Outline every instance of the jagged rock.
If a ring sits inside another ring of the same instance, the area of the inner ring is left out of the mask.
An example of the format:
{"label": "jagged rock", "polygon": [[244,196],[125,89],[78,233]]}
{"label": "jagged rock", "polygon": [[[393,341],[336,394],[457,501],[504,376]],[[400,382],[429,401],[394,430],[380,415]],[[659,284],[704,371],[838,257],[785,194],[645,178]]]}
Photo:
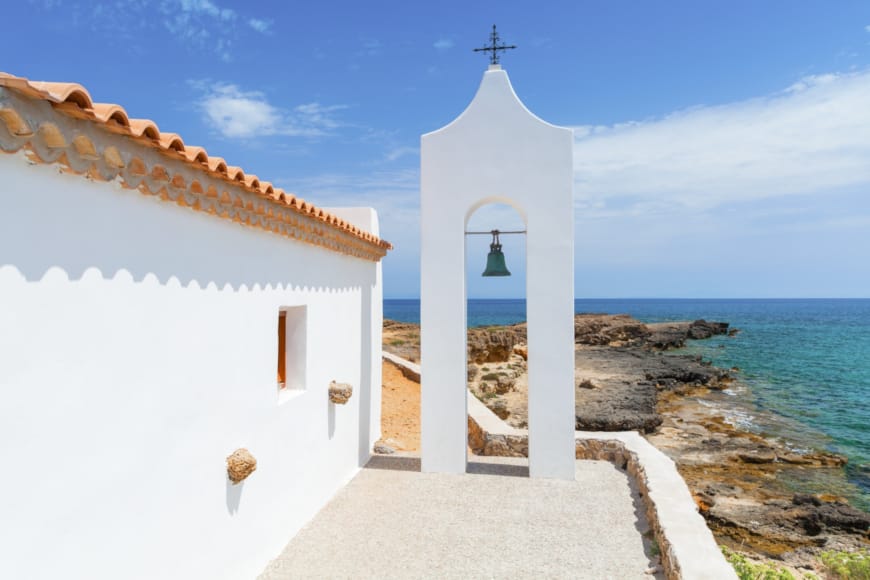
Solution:
{"label": "jagged rock", "polygon": [[513,456],[514,453],[503,436],[497,435],[493,436],[487,436],[484,451],[484,455],[491,456]]}
{"label": "jagged rock", "polygon": [[836,454],[820,452],[810,453],[777,452],[777,460],[786,463],[797,465],[830,466],[828,467],[841,467],[847,464],[847,458]]}
{"label": "jagged rock", "polygon": [[828,502],[810,494],[796,494],[792,500],[793,505],[800,507],[800,512],[797,516],[797,521],[800,522],[807,534],[814,536],[826,531],[840,531],[848,533],[861,533],[866,534],[870,528],[870,514],[861,511],[845,503],[839,502]]}
{"label": "jagged rock", "polygon": [[507,362],[514,351],[514,345],[526,342],[526,327],[524,323],[519,325],[490,328],[473,328],[468,330],[467,339],[467,345],[468,359],[476,364],[500,362]]}
{"label": "jagged rock", "polygon": [[577,388],[588,389],[593,389],[598,387],[589,379],[583,379],[577,383]]}
{"label": "jagged rock", "polygon": [[467,380],[470,381],[474,379],[477,375],[479,371],[479,367],[472,363],[467,364]]}
{"label": "jagged rock", "polygon": [[504,394],[508,392],[513,391],[515,386],[516,380],[514,377],[507,376],[503,374],[499,374],[496,382],[495,389],[496,394]]}
{"label": "jagged rock", "polygon": [[482,394],[494,394],[496,391],[496,384],[492,382],[485,381],[481,381],[478,388]]}
{"label": "jagged rock", "polygon": [[256,470],[257,462],[251,453],[246,448],[239,448],[226,458],[228,478],[236,485],[245,479]]}
{"label": "jagged rock", "polygon": [[649,336],[650,332],[646,325],[626,315],[579,314],[575,318],[575,343],[595,346],[610,345],[639,345]]}
{"label": "jagged rock", "polygon": [[741,462],[756,464],[771,463],[777,460],[777,456],[773,449],[767,448],[759,448],[736,453],[738,458]]}
{"label": "jagged rock", "polygon": [[602,417],[593,413],[587,413],[578,410],[575,415],[575,429],[585,431],[620,431],[637,430],[647,434],[653,431],[662,423],[662,418],[654,413],[622,412],[615,411],[610,417]]}
{"label": "jagged rock", "polygon": [[728,334],[729,327],[729,323],[725,322],[711,322],[702,319],[694,321],[690,324],[687,333],[688,338],[693,339],[704,339],[709,338],[715,335],[723,335]]}
{"label": "jagged rock", "polygon": [[471,450],[476,454],[483,454],[486,444],[486,435],[476,421],[470,416],[468,418],[468,444]]}
{"label": "jagged rock", "polygon": [[353,389],[351,385],[346,383],[337,383],[336,381],[332,381],[329,386],[329,401],[335,404],[346,404],[349,399],[352,395]]}
{"label": "jagged rock", "polygon": [[699,358],[683,355],[663,356],[643,346],[626,346],[622,347],[577,345],[576,350],[576,367],[581,378],[584,368],[594,369],[597,374],[592,388],[583,388],[582,379],[575,389],[575,402],[576,430],[638,430],[648,433],[656,429],[662,421],[657,410],[657,404],[660,392],[682,392],[697,388],[721,389],[726,386],[730,378],[729,372],[705,364]]}
{"label": "jagged rock", "polygon": [[693,322],[678,322],[656,323],[645,325],[651,331],[645,344],[648,348],[659,350],[668,350],[683,347],[687,339],[704,339],[716,335],[728,334],[730,324],[725,322],[711,322],[704,320],[697,320]]}
{"label": "jagged rock", "polygon": [[524,361],[528,361],[528,346],[525,344],[518,344],[513,346],[513,350],[514,354],[519,355]]}
{"label": "jagged rock", "polygon": [[503,420],[507,419],[510,415],[510,411],[506,402],[502,399],[494,399],[488,406],[499,418]]}
{"label": "jagged rock", "polygon": [[384,442],[379,441],[374,445],[373,449],[374,453],[384,455],[394,454],[396,451],[392,446],[388,445]]}

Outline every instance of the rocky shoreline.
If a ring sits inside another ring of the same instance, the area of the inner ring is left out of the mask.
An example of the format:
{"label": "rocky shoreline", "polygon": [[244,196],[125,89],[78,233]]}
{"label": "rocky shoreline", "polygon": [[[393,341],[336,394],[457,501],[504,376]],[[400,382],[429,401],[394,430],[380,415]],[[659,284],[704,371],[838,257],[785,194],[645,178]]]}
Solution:
{"label": "rocky shoreline", "polygon": [[[721,545],[763,557],[780,559],[795,567],[811,566],[820,550],[867,548],[870,544],[870,514],[850,506],[841,493],[851,485],[844,475],[845,458],[825,451],[799,449],[787,441],[773,439],[734,420],[733,409],[742,387],[738,369],[719,369],[699,357],[676,353],[687,341],[737,333],[728,323],[704,321],[644,324],[626,315],[581,314],[575,317],[575,413],[577,430],[606,431],[636,430],[673,459],[690,488],[701,512]],[[501,418],[519,429],[527,426],[526,335],[525,324],[468,329],[468,388]],[[385,320],[384,349],[412,361],[419,361],[419,326]],[[763,414],[742,401],[746,413]]]}

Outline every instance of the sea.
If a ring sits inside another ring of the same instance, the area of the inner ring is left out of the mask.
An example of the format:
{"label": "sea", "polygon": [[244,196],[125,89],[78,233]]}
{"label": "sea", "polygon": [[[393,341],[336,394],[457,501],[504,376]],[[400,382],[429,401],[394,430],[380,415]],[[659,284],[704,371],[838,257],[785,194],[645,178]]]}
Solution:
{"label": "sea", "polygon": [[[780,440],[797,449],[828,450],[848,457],[846,470],[849,486],[838,491],[858,507],[870,511],[870,299],[576,299],[575,313],[628,314],[644,322],[658,322],[702,319],[727,322],[739,330],[738,334],[691,342],[679,352],[698,354],[722,368],[736,368],[739,386],[727,392],[733,398],[732,419],[743,427]],[[525,321],[525,299],[469,299],[467,307],[468,327],[514,324]],[[420,301],[411,299],[385,299],[384,317],[398,321],[419,323]]]}

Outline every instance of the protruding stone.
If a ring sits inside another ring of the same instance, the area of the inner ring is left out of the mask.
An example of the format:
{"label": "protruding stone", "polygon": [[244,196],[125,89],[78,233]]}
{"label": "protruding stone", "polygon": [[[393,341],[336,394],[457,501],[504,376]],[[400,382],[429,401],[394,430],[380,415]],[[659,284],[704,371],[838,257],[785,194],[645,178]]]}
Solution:
{"label": "protruding stone", "polygon": [[516,378],[508,376],[500,373],[497,379],[497,383],[495,389],[497,394],[504,394],[511,391],[515,391],[515,386]]}
{"label": "protruding stone", "polygon": [[577,385],[578,388],[587,389],[593,389],[598,388],[590,379],[586,378],[580,381]]}
{"label": "protruding stone", "polygon": [[329,386],[329,401],[335,404],[346,404],[352,395],[353,389],[351,385],[346,383],[337,383],[336,381],[332,381]]}
{"label": "protruding stone", "polygon": [[227,457],[227,471],[229,479],[236,485],[248,477],[251,473],[255,471],[257,466],[257,461],[249,451],[244,448],[240,448]]}
{"label": "protruding stone", "polygon": [[510,411],[506,402],[502,399],[498,399],[493,401],[489,407],[500,419],[505,420],[510,415]]}
{"label": "protruding stone", "polygon": [[392,447],[383,442],[378,441],[373,448],[374,453],[384,455],[394,454],[397,451]]}

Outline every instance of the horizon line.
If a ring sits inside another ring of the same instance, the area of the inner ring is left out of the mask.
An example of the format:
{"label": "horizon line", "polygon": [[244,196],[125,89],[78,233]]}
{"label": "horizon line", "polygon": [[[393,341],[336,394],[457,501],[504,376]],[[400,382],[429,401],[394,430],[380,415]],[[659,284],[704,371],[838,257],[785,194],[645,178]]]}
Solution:
{"label": "horizon line", "polygon": [[[870,300],[870,296],[848,296],[844,297],[802,296],[760,297],[742,296],[744,297],[724,297],[720,296],[702,297],[665,297],[643,296],[626,296],[624,297],[575,297],[574,300],[691,300]],[[466,300],[526,300],[526,297],[467,297]],[[420,296],[416,297],[383,297],[383,300],[420,300]]]}

